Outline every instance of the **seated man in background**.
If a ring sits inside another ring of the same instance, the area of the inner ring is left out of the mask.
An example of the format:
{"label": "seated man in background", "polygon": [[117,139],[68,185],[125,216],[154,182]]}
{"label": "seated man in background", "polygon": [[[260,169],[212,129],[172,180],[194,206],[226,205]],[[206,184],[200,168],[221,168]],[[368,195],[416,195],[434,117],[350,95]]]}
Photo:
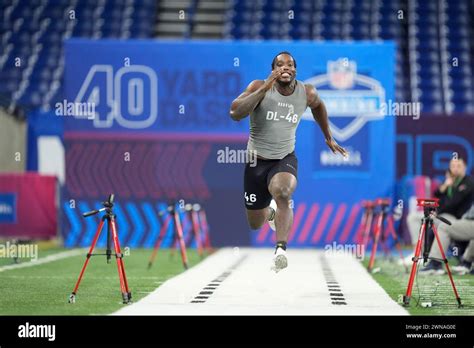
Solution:
{"label": "seated man in background", "polygon": [[[473,199],[472,196],[474,192],[474,184],[472,180],[466,173],[466,164],[464,160],[460,158],[451,160],[449,166],[449,173],[447,173],[445,182],[435,191],[435,197],[440,198],[440,206],[438,210],[438,214],[453,222],[453,226],[458,224],[457,220],[462,218],[463,216],[471,207]],[[442,262],[433,260],[423,269],[419,271],[428,274],[441,274],[444,272]],[[453,236],[444,240],[444,244],[447,240],[448,245],[443,245],[443,249],[447,249],[450,240],[461,241],[469,240],[472,238],[466,238],[464,233],[458,235],[454,232]],[[432,253],[439,249],[433,235],[427,235],[426,237],[431,239],[432,243],[431,251]],[[435,220],[437,228],[442,230],[446,228],[439,220]],[[462,222],[462,229],[464,229],[464,222]],[[447,232],[442,232],[446,234]]]}
{"label": "seated man in background", "polygon": [[[453,271],[462,275],[463,274],[469,273],[474,275],[474,270],[472,267],[472,263],[474,260],[474,196],[473,194],[471,207],[460,219],[452,221],[452,226],[443,223],[439,224],[437,231],[444,252],[446,253],[452,239],[463,241],[467,241],[468,245],[462,256],[461,265],[452,267]],[[434,260],[431,260],[427,267],[419,271],[425,274],[444,274],[444,270],[442,267],[442,262]],[[441,259],[442,257],[438,244],[435,240],[432,244],[429,256],[434,258]],[[437,267],[428,267],[435,263]]]}
{"label": "seated man in background", "polygon": [[448,214],[459,220],[471,207],[471,194],[473,190],[473,185],[472,180],[466,173],[466,162],[461,158],[458,159],[451,159],[449,166],[449,171],[450,175],[447,175],[445,181],[434,193],[435,197],[440,198],[440,207],[437,214]]}

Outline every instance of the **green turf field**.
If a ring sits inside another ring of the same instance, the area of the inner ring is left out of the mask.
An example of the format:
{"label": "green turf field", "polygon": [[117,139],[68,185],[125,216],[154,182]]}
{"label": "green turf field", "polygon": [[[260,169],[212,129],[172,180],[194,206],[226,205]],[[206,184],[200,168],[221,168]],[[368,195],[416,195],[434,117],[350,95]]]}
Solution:
{"label": "green turf field", "polygon": [[[91,259],[78,292],[75,304],[66,303],[74,286],[84,261],[87,250],[83,249],[80,255],[30,267],[2,271],[1,267],[12,264],[12,259],[0,258],[0,315],[100,315],[112,313],[123,307],[115,258],[108,265],[104,256],[96,256]],[[411,304],[408,309],[411,314],[418,315],[474,315],[474,276],[467,275],[453,277],[465,308],[458,309],[447,275],[439,276],[424,276],[418,275],[413,288]],[[150,270],[146,269],[151,252],[151,249],[131,249],[129,255],[124,258],[128,280],[134,302],[151,292],[166,280],[182,272],[183,268],[179,252],[175,252],[173,257],[168,249],[160,250],[154,265]],[[405,292],[409,276],[402,266],[379,257],[376,261],[375,267],[380,268],[380,272],[373,274],[374,279],[380,284],[395,301],[400,302]],[[66,251],[67,249],[49,246],[40,246],[39,255],[40,259]],[[201,259],[192,248],[188,253],[190,267],[197,264]],[[422,308],[421,302],[432,302],[432,308]],[[20,259],[20,261],[30,263],[29,259]],[[95,252],[104,252],[100,249]]]}
{"label": "green turf field", "polygon": [[[96,256],[92,257],[81,284],[74,304],[67,303],[69,296],[73,289],[88,250],[84,249],[80,256],[74,256],[60,260],[25,268],[0,271],[0,315],[82,315],[109,314],[123,307],[117,268],[114,256],[108,265],[105,256]],[[148,271],[147,266],[152,249],[131,249],[129,255],[124,258],[125,267],[133,301],[137,301],[159,286],[164,281],[184,271],[179,252],[175,252],[172,258],[169,249],[160,250],[152,268]],[[39,249],[39,258],[67,250],[59,248]],[[200,258],[195,250],[191,249],[188,253],[189,265],[193,266],[199,262]],[[11,264],[13,259],[0,258],[0,267]],[[98,248],[97,253],[105,252]],[[31,262],[26,259],[22,262]]]}
{"label": "green turf field", "polygon": [[[459,309],[447,274],[438,276],[429,275],[431,276],[417,274],[412,292],[412,297],[410,304],[407,308],[410,314],[415,315],[474,315],[474,293],[472,290],[474,287],[474,276],[470,275],[466,275],[462,276],[454,275],[454,282],[465,307]],[[398,265],[396,261],[390,262],[382,258],[376,259],[375,268],[380,267],[380,272],[372,274],[374,278],[396,302],[401,303],[407,287],[409,276],[402,265]],[[422,307],[421,303],[431,302],[433,307]],[[457,265],[456,260],[450,260],[450,264]],[[369,260],[364,260],[364,266],[367,266]],[[411,262],[409,265],[411,270]]]}

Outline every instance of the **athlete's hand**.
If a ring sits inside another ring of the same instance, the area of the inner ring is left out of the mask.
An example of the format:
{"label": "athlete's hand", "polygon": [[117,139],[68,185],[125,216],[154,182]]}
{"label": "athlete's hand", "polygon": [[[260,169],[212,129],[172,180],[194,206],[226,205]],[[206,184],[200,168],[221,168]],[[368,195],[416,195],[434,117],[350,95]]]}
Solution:
{"label": "athlete's hand", "polygon": [[331,150],[334,154],[339,153],[343,156],[346,157],[350,156],[349,155],[349,154],[344,148],[337,144],[337,142],[332,138],[330,139],[326,139],[326,143]]}
{"label": "athlete's hand", "polygon": [[281,75],[283,72],[283,68],[278,68],[278,67],[274,69],[265,81],[262,87],[266,91],[270,90],[275,82]]}

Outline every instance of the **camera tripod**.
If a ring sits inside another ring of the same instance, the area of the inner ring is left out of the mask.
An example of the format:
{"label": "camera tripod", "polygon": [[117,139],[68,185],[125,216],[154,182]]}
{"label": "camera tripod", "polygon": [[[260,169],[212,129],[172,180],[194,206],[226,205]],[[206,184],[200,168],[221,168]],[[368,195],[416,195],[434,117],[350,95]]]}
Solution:
{"label": "camera tripod", "polygon": [[[188,221],[190,221],[191,225],[191,231],[189,231],[187,238],[185,241],[185,246],[191,247],[193,241],[195,241],[197,250],[201,260],[204,256],[204,250],[209,255],[212,251],[209,234],[206,215],[204,208],[200,204],[196,203],[194,204],[187,204],[184,206],[185,214],[187,214]],[[177,233],[175,234],[173,239],[172,246],[177,246],[178,242],[179,242]],[[171,257],[175,256],[174,255],[175,250],[174,247],[171,251]],[[183,228],[183,238],[184,236],[184,226]]]}
{"label": "camera tripod", "polygon": [[[412,259],[413,263],[406,293],[403,299],[404,306],[409,306],[415,277],[417,268],[418,261],[423,259],[423,264],[426,264],[428,260],[434,260],[443,262],[445,265],[449,279],[453,289],[459,308],[462,307],[462,303],[453,280],[453,279],[446,256],[438,236],[437,230],[434,224],[433,218],[437,218],[444,223],[451,225],[451,222],[440,216],[436,216],[436,209],[439,205],[439,199],[431,199],[417,198],[417,206],[422,206],[424,209],[424,216],[421,222],[421,227],[419,232],[418,241],[415,250],[415,254]],[[429,231],[433,232],[442,256],[442,259],[434,258],[429,256],[430,247],[427,235]],[[422,246],[423,244],[423,257],[420,257]]]}
{"label": "camera tripod", "polygon": [[151,268],[153,264],[157,254],[159,248],[160,248],[162,241],[166,234],[169,224],[173,222],[173,237],[172,248],[178,243],[180,248],[183,265],[184,269],[188,269],[188,261],[185,242],[183,236],[183,230],[179,213],[177,210],[176,203],[168,206],[165,210],[159,212],[158,216],[162,217],[168,211],[168,215],[162,224],[162,227],[149,261],[148,264],[148,268]]}
{"label": "camera tripod", "polygon": [[358,230],[356,240],[358,244],[362,243],[366,247],[368,242],[372,225],[374,213],[374,203],[371,201],[366,201],[362,201],[362,206],[364,210]]}
{"label": "camera tripod", "polygon": [[[121,291],[124,305],[131,302],[131,293],[128,286],[123,259],[123,255],[120,248],[116,225],[116,216],[113,212],[114,198],[114,194],[110,194],[107,201],[102,203],[104,207],[98,210],[94,210],[84,213],[83,216],[87,217],[95,215],[105,210],[105,215],[102,217],[94,237],[85,261],[73,291],[69,297],[69,303],[75,303],[75,298],[81,281],[91,256],[102,255],[106,256],[107,263],[109,264],[112,256],[111,243],[112,241],[114,245],[115,256],[119,275]],[[96,245],[103,227],[103,226],[107,220],[107,246],[105,254],[92,254]]]}
{"label": "camera tripod", "polygon": [[186,241],[186,245],[191,245],[193,239],[196,243],[197,250],[199,255],[202,260],[203,256],[203,247],[200,234],[201,234],[201,230],[199,224],[198,214],[201,208],[199,204],[186,204],[185,209],[189,216],[192,224],[192,233],[189,233],[188,238]]}
{"label": "camera tripod", "polygon": [[[394,239],[395,245],[406,271],[408,272],[408,268],[405,264],[402,250],[397,236],[395,231],[393,217],[389,213],[390,199],[377,199],[374,204],[379,210],[375,217],[376,219],[372,248],[371,254],[368,266],[368,272],[372,271],[375,262],[375,258],[378,246],[379,240],[383,249],[386,255],[390,252],[385,244],[389,235]],[[386,228],[383,227],[386,225]]]}

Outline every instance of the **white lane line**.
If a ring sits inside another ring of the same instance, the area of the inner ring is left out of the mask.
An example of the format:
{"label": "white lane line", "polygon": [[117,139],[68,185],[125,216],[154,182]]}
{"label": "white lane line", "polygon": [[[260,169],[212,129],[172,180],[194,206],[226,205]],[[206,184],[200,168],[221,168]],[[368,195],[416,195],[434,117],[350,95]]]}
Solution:
{"label": "white lane line", "polygon": [[0,272],[11,270],[24,268],[36,266],[48,263],[67,258],[83,254],[86,252],[86,249],[75,249],[67,251],[61,252],[55,254],[49,255],[43,258],[40,258],[35,261],[25,262],[17,264],[7,265],[0,267]]}

